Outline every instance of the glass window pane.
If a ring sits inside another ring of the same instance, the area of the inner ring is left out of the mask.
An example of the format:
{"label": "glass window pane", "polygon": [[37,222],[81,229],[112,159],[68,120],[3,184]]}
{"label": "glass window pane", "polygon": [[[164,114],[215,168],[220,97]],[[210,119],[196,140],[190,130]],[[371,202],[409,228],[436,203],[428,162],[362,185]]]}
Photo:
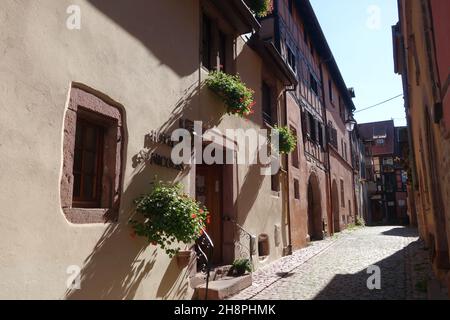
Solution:
{"label": "glass window pane", "polygon": [[93,177],[91,176],[86,175],[84,176],[83,177],[83,191],[84,195],[83,195],[85,199],[93,199],[94,194],[93,193],[94,190],[93,185]]}
{"label": "glass window pane", "polygon": [[81,125],[77,125],[76,132],[75,146],[77,147],[81,147],[82,141],[82,135],[83,127]]}
{"label": "glass window pane", "polygon": [[85,153],[84,151],[84,156],[83,173],[88,174],[92,174],[95,172],[96,164],[96,154],[93,152],[86,151]]}
{"label": "glass window pane", "polygon": [[80,197],[81,193],[81,175],[79,174],[74,174],[73,194],[74,197]]}
{"label": "glass window pane", "polygon": [[74,165],[73,167],[75,172],[80,172],[82,167],[82,151],[78,149],[75,149],[74,158]]}
{"label": "glass window pane", "polygon": [[84,148],[86,148],[88,150],[95,150],[97,143],[97,133],[95,128],[91,126],[87,126],[85,130],[84,139]]}

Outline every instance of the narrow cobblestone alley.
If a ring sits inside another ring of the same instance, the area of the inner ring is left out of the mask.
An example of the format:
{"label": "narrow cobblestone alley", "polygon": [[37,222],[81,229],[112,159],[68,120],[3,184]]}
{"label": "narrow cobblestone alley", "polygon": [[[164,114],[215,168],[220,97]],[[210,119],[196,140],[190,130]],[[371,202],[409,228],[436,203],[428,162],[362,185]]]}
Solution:
{"label": "narrow cobblestone alley", "polygon": [[[254,285],[231,299],[282,300],[341,299],[402,299],[428,299],[430,294],[426,291],[435,281],[432,277],[428,259],[428,253],[424,248],[414,228],[392,227],[368,227],[342,233],[335,237],[321,242],[314,243],[309,247],[299,251],[254,273]],[[367,273],[368,266],[378,266],[381,271],[381,290],[369,290],[367,286],[367,280],[372,275]],[[439,290],[439,298],[444,297],[445,293]]]}

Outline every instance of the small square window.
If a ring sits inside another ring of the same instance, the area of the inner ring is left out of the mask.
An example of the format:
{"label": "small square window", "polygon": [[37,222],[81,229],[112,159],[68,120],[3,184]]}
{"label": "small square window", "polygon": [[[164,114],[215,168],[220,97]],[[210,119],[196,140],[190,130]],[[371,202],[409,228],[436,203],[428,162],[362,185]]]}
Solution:
{"label": "small square window", "polygon": [[294,179],[294,195],[296,200],[300,200],[300,194],[299,185],[299,181],[296,179]]}
{"label": "small square window", "polygon": [[280,180],[279,173],[278,173],[271,176],[271,190],[274,192],[280,192]]}
{"label": "small square window", "polygon": [[[298,147],[298,143],[296,147],[291,153],[291,160],[292,166],[296,167],[294,168],[299,168],[299,160]],[[296,129],[291,126],[290,129],[294,136],[297,136],[297,132]]]}

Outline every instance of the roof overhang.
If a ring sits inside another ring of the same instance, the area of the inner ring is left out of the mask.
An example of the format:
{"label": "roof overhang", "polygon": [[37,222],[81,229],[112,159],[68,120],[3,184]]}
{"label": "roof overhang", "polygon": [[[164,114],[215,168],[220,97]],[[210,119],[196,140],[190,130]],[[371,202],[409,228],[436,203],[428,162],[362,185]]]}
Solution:
{"label": "roof overhang", "polygon": [[255,32],[258,32],[261,27],[260,24],[247,5],[243,0],[210,0],[221,12],[240,35],[243,34]]}

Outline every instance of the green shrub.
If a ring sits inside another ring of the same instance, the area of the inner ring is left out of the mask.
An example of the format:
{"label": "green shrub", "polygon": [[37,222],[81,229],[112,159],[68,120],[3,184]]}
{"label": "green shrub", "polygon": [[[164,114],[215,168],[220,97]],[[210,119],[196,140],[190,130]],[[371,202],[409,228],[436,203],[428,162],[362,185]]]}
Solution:
{"label": "green shrub", "polygon": [[227,106],[227,113],[234,114],[241,116],[247,116],[253,113],[252,107],[253,108],[255,104],[253,96],[255,92],[251,89],[246,87],[238,75],[233,76],[220,71],[212,71],[206,81],[206,85],[222,99]]}
{"label": "green shrub", "polygon": [[231,270],[236,272],[237,275],[242,275],[246,273],[244,272],[252,272],[252,267],[251,263],[249,259],[238,259],[233,262]]}
{"label": "green shrub", "polygon": [[141,215],[144,221],[131,220],[130,222],[134,229],[136,235],[146,237],[151,244],[158,245],[171,257],[178,253],[180,249],[179,242],[188,244],[198,239],[206,225],[209,216],[205,207],[201,204],[182,192],[182,184],[171,185],[157,182],[152,192],[142,196],[135,200],[136,208],[136,212]]}

